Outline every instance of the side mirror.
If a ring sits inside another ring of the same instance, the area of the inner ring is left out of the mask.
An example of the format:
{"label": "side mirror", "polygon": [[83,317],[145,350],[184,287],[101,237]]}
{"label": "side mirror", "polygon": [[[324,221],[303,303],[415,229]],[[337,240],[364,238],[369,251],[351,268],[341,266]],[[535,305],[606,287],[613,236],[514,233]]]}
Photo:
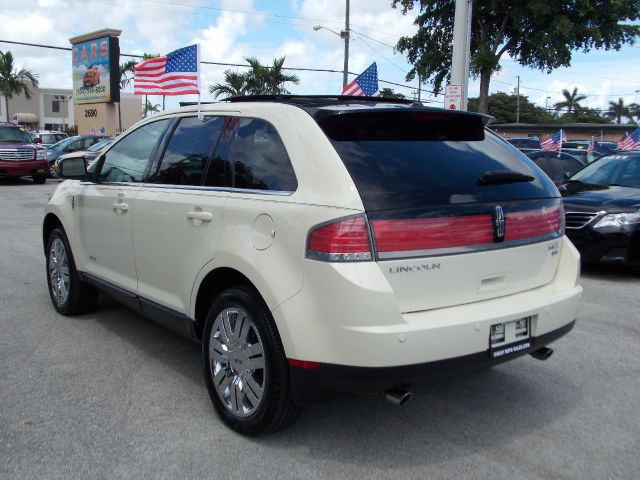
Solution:
{"label": "side mirror", "polygon": [[87,170],[84,158],[82,157],[70,157],[70,158],[57,159],[57,176],[62,179],[72,179],[81,180],[85,178],[87,174]]}

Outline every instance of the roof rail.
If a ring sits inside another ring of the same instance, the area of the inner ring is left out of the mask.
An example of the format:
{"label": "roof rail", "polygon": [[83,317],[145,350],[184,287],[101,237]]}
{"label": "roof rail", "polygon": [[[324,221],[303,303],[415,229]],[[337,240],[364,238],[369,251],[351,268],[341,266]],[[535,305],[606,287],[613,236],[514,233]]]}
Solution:
{"label": "roof rail", "polygon": [[383,97],[334,95],[305,95],[283,94],[275,95],[261,95],[239,96],[225,98],[224,101],[233,102],[269,102],[267,101],[277,102],[303,104],[314,104],[340,102],[343,103],[359,103],[368,102],[385,103],[420,104],[414,100]]}

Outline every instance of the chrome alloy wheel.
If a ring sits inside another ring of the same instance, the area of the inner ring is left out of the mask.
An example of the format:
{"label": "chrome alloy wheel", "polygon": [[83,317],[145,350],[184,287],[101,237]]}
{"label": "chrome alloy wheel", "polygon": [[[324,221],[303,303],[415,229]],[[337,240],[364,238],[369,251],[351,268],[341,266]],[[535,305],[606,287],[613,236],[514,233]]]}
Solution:
{"label": "chrome alloy wheel", "polygon": [[264,350],[262,341],[252,318],[242,309],[235,307],[227,307],[217,317],[212,327],[209,345],[209,366],[215,390],[218,397],[225,406],[231,413],[239,417],[248,417],[260,406],[264,392],[266,377]]}
{"label": "chrome alloy wheel", "polygon": [[48,262],[48,269],[51,291],[57,305],[60,306],[64,305],[67,300],[69,295],[70,279],[70,274],[68,257],[64,243],[60,238],[55,238],[50,247]]}

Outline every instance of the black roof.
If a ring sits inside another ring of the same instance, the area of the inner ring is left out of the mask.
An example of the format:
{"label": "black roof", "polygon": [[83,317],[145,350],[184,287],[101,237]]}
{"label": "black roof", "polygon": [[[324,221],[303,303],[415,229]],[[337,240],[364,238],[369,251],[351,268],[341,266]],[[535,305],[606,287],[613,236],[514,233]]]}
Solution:
{"label": "black roof", "polygon": [[[469,115],[481,117],[484,125],[494,118],[487,115],[464,111],[456,111],[424,106],[422,103],[414,100],[382,97],[333,95],[288,95],[253,95],[229,97],[222,101],[233,103],[268,102],[290,104],[301,108],[317,120],[327,117],[349,112],[356,112],[348,108],[339,109],[339,107],[361,106],[375,108],[377,112],[388,111],[398,111],[399,106],[402,110],[408,108],[415,109],[445,112],[452,115]],[[197,105],[197,102],[180,102],[180,106],[190,106]],[[202,102],[202,104],[215,103],[213,102]],[[335,111],[330,107],[338,107]]]}

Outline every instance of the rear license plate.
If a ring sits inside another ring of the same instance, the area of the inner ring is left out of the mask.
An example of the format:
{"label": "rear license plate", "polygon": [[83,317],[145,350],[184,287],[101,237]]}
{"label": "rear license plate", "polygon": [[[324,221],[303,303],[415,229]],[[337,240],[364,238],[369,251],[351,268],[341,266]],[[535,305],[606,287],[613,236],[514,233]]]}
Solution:
{"label": "rear license plate", "polygon": [[519,319],[492,325],[490,326],[489,349],[491,358],[497,358],[517,353],[523,350],[529,349],[532,345],[530,338],[531,317],[524,317]]}

